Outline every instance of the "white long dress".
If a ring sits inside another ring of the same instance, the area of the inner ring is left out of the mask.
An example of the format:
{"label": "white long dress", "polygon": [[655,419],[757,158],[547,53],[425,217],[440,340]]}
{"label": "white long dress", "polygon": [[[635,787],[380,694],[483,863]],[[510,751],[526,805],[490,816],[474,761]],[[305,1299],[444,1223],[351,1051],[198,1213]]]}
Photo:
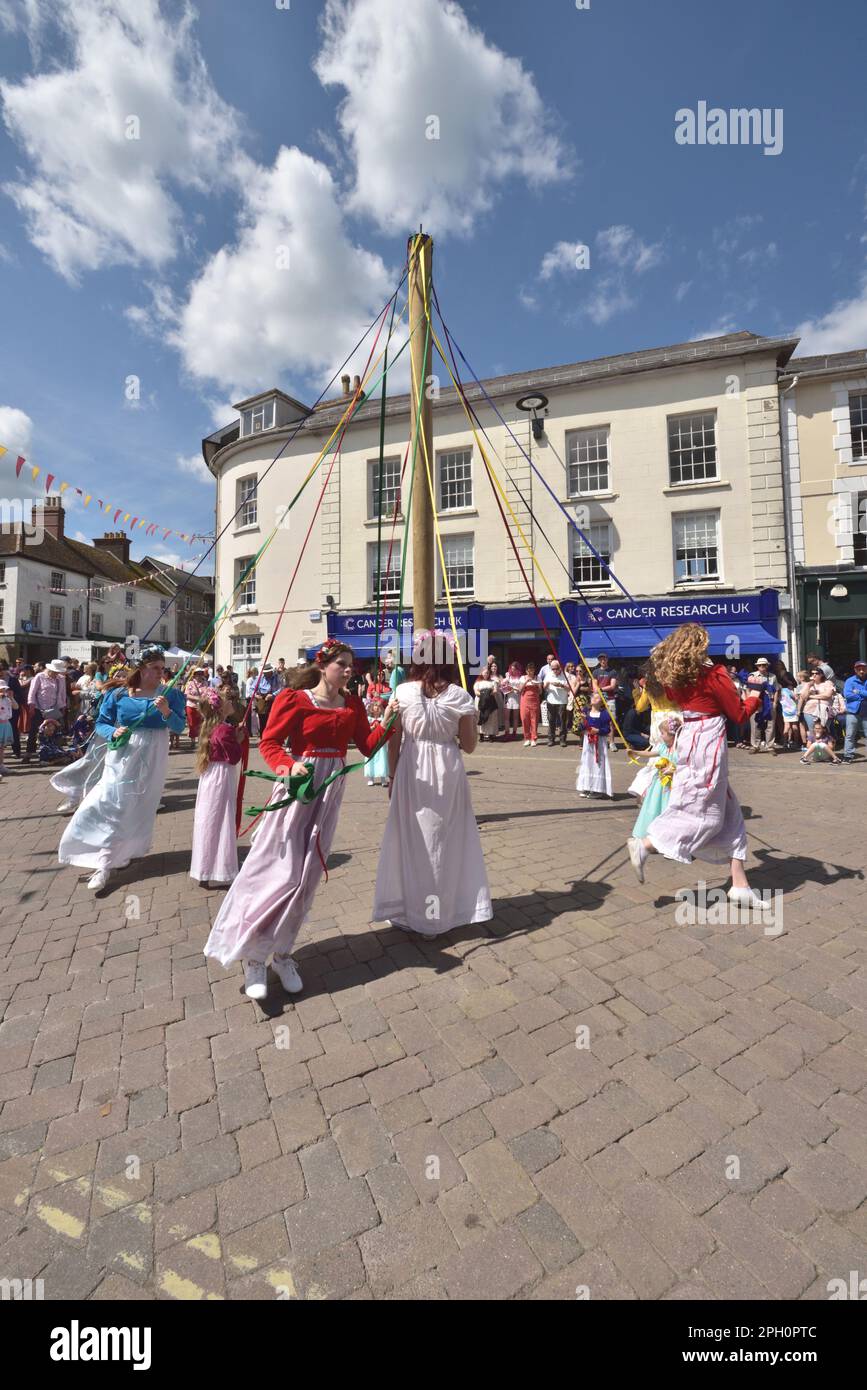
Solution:
{"label": "white long dress", "polygon": [[90,788],[62,836],[58,852],[60,863],[96,870],[125,867],[132,859],[148,855],[152,844],[156,813],[163,792],[168,764],[169,731],[149,729],[132,732],[128,745],[120,750],[110,749],[106,752],[101,779]]}
{"label": "white long dress", "polygon": [[428,937],[435,937],[456,927],[490,920],[493,914],[488,879],[461,751],[456,742],[461,717],[475,712],[473,698],[458,686],[450,685],[437,698],[425,698],[420,682],[408,681],[394,692],[400,708],[403,736],[377,874],[373,919],[391,921]]}
{"label": "white long dress", "polygon": [[89,739],[84,755],[73,762],[62,767],[50,778],[50,785],[76,807],[101,778],[107,750],[107,740],[94,729]]}
{"label": "white long dress", "polygon": [[[575,790],[612,796],[612,779],[608,753],[608,733],[597,732],[596,740],[592,740],[585,731]],[[593,726],[596,722],[592,715],[587,715],[587,724]]]}

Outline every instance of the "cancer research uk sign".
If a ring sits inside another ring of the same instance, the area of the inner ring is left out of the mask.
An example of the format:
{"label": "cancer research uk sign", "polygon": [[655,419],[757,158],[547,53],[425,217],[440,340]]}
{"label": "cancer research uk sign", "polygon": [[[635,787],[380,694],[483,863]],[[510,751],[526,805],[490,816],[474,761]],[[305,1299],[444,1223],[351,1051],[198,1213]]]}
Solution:
{"label": "cancer research uk sign", "polygon": [[[377,615],[373,613],[352,614],[338,615],[331,620],[331,635],[339,638],[344,637],[351,640],[352,636],[375,635],[378,627]],[[451,623],[448,613],[437,613],[435,617],[435,628],[451,632]],[[401,632],[404,637],[413,627],[412,614],[403,613],[401,617]],[[379,625],[385,627],[389,632],[393,632],[395,627],[395,618],[390,613],[379,617]],[[459,631],[466,628],[466,613],[455,609],[455,625]]]}
{"label": "cancer research uk sign", "polygon": [[582,628],[597,625],[608,627],[630,627],[657,624],[668,627],[687,622],[722,624],[762,623],[776,616],[776,591],[766,593],[742,596],[714,596],[677,600],[655,600],[631,603],[622,599],[602,604],[580,605],[578,623]]}

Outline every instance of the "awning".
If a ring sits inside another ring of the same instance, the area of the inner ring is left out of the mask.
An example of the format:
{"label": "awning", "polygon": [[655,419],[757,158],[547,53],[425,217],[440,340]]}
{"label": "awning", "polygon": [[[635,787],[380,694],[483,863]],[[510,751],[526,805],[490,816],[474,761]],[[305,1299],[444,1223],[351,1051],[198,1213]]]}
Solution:
{"label": "awning", "polygon": [[[654,645],[678,629],[674,626],[664,626],[640,627],[583,628],[580,639],[582,654],[596,656],[604,653],[625,658],[639,658],[647,656]],[[717,656],[737,657],[742,653],[772,655],[780,655],[786,645],[759,623],[739,624],[707,624],[710,640],[710,653]]]}

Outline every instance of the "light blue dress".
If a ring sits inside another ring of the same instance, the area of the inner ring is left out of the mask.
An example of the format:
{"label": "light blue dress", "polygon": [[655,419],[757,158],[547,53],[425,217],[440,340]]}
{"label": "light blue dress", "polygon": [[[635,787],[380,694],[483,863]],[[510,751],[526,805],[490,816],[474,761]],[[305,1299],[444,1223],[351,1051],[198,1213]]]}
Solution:
{"label": "light blue dress", "polygon": [[[389,777],[388,752],[388,744],[386,740],[377,750],[372,757],[364,763],[364,776],[369,780],[382,780],[388,783]],[[371,724],[379,722],[371,719]]]}
{"label": "light blue dress", "polygon": [[[650,825],[667,807],[671,792],[671,784],[664,785],[655,766],[653,778],[642,800],[641,807],[632,832],[633,838],[641,838],[647,834]],[[654,758],[650,760],[652,766],[656,757],[666,757],[671,763],[677,764],[676,747],[668,748],[661,739],[654,751]]]}

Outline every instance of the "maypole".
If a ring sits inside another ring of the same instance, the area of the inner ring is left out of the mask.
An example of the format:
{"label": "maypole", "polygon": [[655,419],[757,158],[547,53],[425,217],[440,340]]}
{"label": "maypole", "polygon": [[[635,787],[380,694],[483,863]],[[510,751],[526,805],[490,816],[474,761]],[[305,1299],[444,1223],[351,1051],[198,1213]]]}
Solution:
{"label": "maypole", "polygon": [[[413,436],[419,431],[422,457],[433,463],[432,405],[426,382],[426,325],[431,299],[433,239],[419,231],[408,240],[409,292],[409,327],[411,338],[412,387],[411,392],[412,411],[411,422]],[[417,486],[411,510],[413,563],[413,631],[433,630],[435,626],[434,585],[434,523],[432,499],[428,488]]]}

